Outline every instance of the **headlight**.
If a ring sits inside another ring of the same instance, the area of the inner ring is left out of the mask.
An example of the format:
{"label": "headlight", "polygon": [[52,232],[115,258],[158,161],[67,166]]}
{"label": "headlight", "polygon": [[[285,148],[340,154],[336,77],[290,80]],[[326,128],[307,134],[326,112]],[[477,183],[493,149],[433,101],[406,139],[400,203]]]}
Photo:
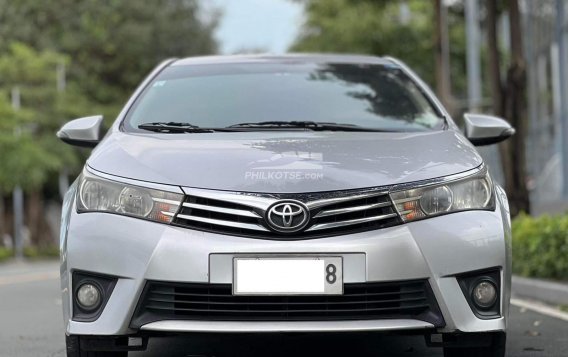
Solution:
{"label": "headlight", "polygon": [[78,212],[106,212],[125,215],[160,222],[169,224],[179,207],[183,198],[182,194],[163,191],[131,185],[119,182],[107,180],[90,174],[85,172],[80,181],[80,186],[77,195],[77,206]]}
{"label": "headlight", "polygon": [[493,210],[495,206],[491,180],[488,174],[484,172],[480,175],[474,175],[471,177],[442,184],[426,186],[417,188],[393,192],[389,193],[400,215],[405,222],[442,214],[468,210]]}

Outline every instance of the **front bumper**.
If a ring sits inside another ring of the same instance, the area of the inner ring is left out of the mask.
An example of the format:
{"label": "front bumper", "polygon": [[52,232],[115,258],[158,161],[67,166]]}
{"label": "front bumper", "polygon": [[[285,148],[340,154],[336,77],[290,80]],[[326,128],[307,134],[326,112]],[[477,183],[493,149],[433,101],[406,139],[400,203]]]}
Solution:
{"label": "front bumper", "polygon": [[[510,286],[510,230],[507,219],[498,206],[496,212],[474,211],[457,213],[379,230],[334,237],[286,242],[245,238],[208,233],[170,226],[104,213],[71,214],[67,233],[62,242],[62,257],[61,266],[64,319],[67,334],[88,335],[120,335],[136,333],[131,327],[131,321],[146,281],[150,280],[178,282],[231,283],[231,262],[234,254],[332,254],[344,256],[344,283],[381,282],[428,279],[445,321],[445,326],[437,332],[477,332],[505,330]],[[159,321],[142,326],[140,330],[182,332],[359,331],[409,330],[432,329],[434,325],[418,320],[391,319],[358,321],[296,321],[235,323],[226,321]],[[71,273],[76,270],[118,277],[116,285],[101,315],[93,322],[72,321]],[[455,275],[495,267],[501,268],[501,318],[483,320],[474,315],[459,285]]]}

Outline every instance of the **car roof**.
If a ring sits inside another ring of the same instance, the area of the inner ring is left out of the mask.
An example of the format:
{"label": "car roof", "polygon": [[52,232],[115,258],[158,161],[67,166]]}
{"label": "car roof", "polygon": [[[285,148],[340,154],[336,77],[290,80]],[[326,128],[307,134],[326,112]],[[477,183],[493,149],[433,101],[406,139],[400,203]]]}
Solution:
{"label": "car roof", "polygon": [[277,55],[267,54],[241,55],[225,55],[207,56],[189,57],[176,60],[171,64],[172,66],[187,65],[216,64],[243,63],[271,63],[294,62],[319,63],[344,63],[367,64],[393,64],[392,59],[388,58],[365,55],[337,54],[295,54],[290,54]]}

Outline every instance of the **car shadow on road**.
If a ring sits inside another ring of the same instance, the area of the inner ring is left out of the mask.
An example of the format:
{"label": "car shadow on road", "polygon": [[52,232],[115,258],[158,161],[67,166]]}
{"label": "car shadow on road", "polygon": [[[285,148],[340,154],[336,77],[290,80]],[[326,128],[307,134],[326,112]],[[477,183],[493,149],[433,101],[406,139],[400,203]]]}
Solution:
{"label": "car shadow on road", "polygon": [[280,356],[284,357],[313,356],[340,357],[389,356],[397,357],[410,356],[441,357],[443,351],[439,348],[427,348],[423,336],[402,336],[366,333],[357,335],[347,334],[334,334],[330,335],[306,334],[228,335],[169,337],[157,338],[150,341],[148,351],[141,353],[131,353],[130,356],[143,357],[157,356],[186,357],[213,357],[275,357]]}

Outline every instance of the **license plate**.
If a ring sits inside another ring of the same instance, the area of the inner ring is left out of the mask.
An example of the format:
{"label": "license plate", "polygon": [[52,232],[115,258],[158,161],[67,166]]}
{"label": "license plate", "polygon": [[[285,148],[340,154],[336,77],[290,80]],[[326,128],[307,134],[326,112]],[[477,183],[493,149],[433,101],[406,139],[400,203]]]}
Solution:
{"label": "license plate", "polygon": [[233,295],[343,295],[343,274],[342,257],[244,257],[233,259]]}

